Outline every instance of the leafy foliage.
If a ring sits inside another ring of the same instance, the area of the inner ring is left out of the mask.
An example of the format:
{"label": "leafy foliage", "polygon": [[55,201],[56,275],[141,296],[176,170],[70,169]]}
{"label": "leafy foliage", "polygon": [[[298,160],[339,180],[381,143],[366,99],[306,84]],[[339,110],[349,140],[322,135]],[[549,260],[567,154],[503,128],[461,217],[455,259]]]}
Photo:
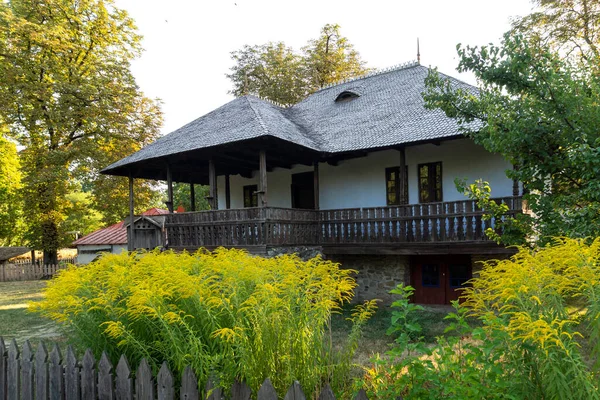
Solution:
{"label": "leafy foliage", "polygon": [[526,36],[531,43],[542,48],[550,48],[569,58],[580,61],[592,68],[598,66],[588,62],[600,59],[600,3],[595,0],[535,0],[534,4],[538,5],[538,10],[526,16],[514,20],[512,33]]}
{"label": "leafy foliage", "polygon": [[[410,333],[418,329],[405,318],[394,319],[391,329],[402,333],[396,347],[389,354],[389,359],[379,360],[362,381],[379,399],[395,398],[400,395],[407,399],[474,398],[499,399],[539,399],[543,398],[578,399],[600,399],[596,376],[598,372],[597,361],[600,354],[600,307],[597,300],[600,287],[600,238],[588,244],[585,240],[567,239],[556,239],[552,245],[536,250],[522,248],[510,260],[485,262],[480,275],[472,280],[472,286],[465,290],[465,304],[453,303],[456,311],[447,316],[452,322],[447,331],[453,331],[454,335],[439,338],[434,348],[427,348],[411,338]],[[395,292],[403,297],[395,305],[401,314],[407,314],[411,305],[407,301],[411,291],[401,288]],[[476,328],[472,325],[473,317],[484,325]],[[406,352],[420,346],[419,352]]]}
{"label": "leafy foliage", "polygon": [[510,245],[521,245],[526,244],[526,240],[532,237],[534,233],[530,214],[524,213],[520,213],[515,216],[508,215],[509,209],[508,205],[496,203],[491,197],[491,188],[488,182],[481,180],[476,180],[475,183],[467,184],[466,180],[457,178],[455,182],[458,191],[462,193],[469,198],[477,201],[477,206],[486,213],[482,216],[483,221],[488,221],[494,218],[496,222],[494,228],[488,227],[485,232],[486,236],[499,244]]}
{"label": "leafy foliage", "polygon": [[456,119],[465,134],[490,151],[501,154],[518,168],[507,172],[508,177],[521,181],[528,191],[525,198],[535,217],[532,221],[542,239],[563,235],[577,237],[596,236],[600,234],[600,180],[596,179],[600,171],[600,137],[597,127],[600,123],[600,116],[597,105],[600,100],[600,75],[593,72],[593,68],[581,68],[580,64],[562,58],[556,53],[533,46],[521,37],[506,34],[501,46],[458,47],[460,58],[458,71],[472,71],[480,82],[479,92],[453,88],[449,82],[434,71],[427,77],[427,90],[424,96],[429,108],[441,108],[448,116]]}
{"label": "leafy foliage", "polygon": [[28,233],[31,244],[55,259],[63,231],[61,225],[65,218],[67,180],[80,168],[91,168],[92,172],[97,172],[95,161],[115,156],[119,149],[137,149],[144,143],[157,137],[160,115],[157,104],[143,96],[129,70],[130,61],[140,54],[139,38],[132,20],[109,0],[85,0],[74,3],[66,0],[51,0],[40,2],[11,0],[0,5],[0,116],[8,125],[10,134],[24,149],[22,163],[25,200],[32,222]]}
{"label": "leafy foliage", "polygon": [[319,387],[325,379],[340,393],[349,384],[348,367],[360,329],[375,309],[374,301],[357,308],[354,315],[355,327],[344,350],[335,351],[325,337],[331,314],[351,299],[355,281],[351,278],[352,271],[340,269],[337,264],[317,258],[304,262],[295,256],[288,255],[270,259],[252,256],[242,251],[220,249],[211,254],[202,250],[192,254],[158,253],[105,254],[98,261],[83,267],[71,268],[49,283],[44,301],[34,307],[50,318],[63,322],[82,343],[99,353],[105,349],[115,360],[123,352],[134,365],[145,356],[156,371],[165,359],[174,371],[181,373],[186,365],[192,365],[202,383],[214,375],[224,387],[231,387],[234,378],[243,378],[255,391],[268,376],[281,396],[292,381],[299,380],[307,391]]}
{"label": "leafy foliage", "polygon": [[[174,208],[181,206],[187,211],[191,211],[191,203],[190,188],[189,184],[179,183],[173,183],[173,188]],[[197,211],[204,210],[209,210],[210,206],[206,198],[209,194],[209,186],[205,185],[195,185],[195,208]]]}
{"label": "leafy foliage", "polygon": [[5,246],[18,245],[22,243],[24,226],[22,197],[19,191],[22,186],[20,165],[15,144],[6,139],[2,131],[2,136],[0,136],[0,222],[0,246]]}
{"label": "leafy foliage", "polygon": [[310,40],[300,53],[296,53],[293,49],[280,42],[251,46],[247,45],[231,54],[235,64],[227,76],[233,83],[232,95],[239,96],[250,94],[257,94],[262,97],[286,105],[297,103],[310,94],[329,84],[353,77],[362,75],[368,71],[365,67],[365,63],[348,39],[342,36],[340,32],[340,26],[336,24],[327,24],[322,29],[320,35],[317,39]]}
{"label": "leafy foliage", "polygon": [[71,242],[74,240],[76,235],[82,236],[94,232],[102,227],[102,215],[97,211],[92,208],[92,195],[89,193],[79,190],[68,193],[65,197],[68,203],[65,209],[66,218],[63,224],[63,228],[67,234],[64,238],[68,240],[61,245],[64,247],[69,247]]}

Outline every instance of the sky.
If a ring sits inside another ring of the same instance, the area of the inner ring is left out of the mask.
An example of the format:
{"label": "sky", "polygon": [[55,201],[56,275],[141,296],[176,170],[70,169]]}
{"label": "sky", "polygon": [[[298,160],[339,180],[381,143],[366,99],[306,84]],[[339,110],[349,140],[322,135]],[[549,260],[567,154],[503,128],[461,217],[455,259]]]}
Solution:
{"label": "sky", "polygon": [[145,50],[141,57],[132,63],[132,70],[138,84],[147,96],[161,99],[165,119],[161,134],[166,134],[232,100],[231,84],[225,75],[233,64],[229,54],[245,45],[255,45],[281,40],[298,51],[310,39],[318,37],[321,28],[328,23],[340,25],[342,34],[352,43],[370,68],[385,68],[417,59],[417,37],[420,41],[421,65],[438,67],[440,71],[475,84],[473,76],[456,72],[457,61],[456,44],[483,45],[491,42],[498,43],[503,33],[509,29],[511,17],[528,14],[533,8],[529,0],[398,0],[394,1],[372,0],[355,1],[321,0],[289,1],[285,0],[116,0],[117,7],[127,10],[135,21],[143,38],[142,45]]}

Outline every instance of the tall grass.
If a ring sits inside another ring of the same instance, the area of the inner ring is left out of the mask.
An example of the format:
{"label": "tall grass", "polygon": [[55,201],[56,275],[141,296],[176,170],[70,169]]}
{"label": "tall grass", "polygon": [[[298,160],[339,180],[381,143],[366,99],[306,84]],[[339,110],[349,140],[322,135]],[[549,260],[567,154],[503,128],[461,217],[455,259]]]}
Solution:
{"label": "tall grass", "polygon": [[[192,365],[202,385],[209,377],[229,388],[235,379],[245,380],[255,391],[267,376],[281,395],[294,380],[298,380],[309,392],[328,379],[340,394],[348,386],[349,353],[355,349],[358,335],[353,331],[344,350],[333,352],[327,337],[331,314],[352,298],[355,281],[351,278],[352,271],[340,269],[337,264],[317,258],[305,262],[292,255],[269,258],[251,256],[242,251],[221,249],[214,252],[199,251],[193,254],[159,253],[106,254],[89,266],[67,269],[48,285],[45,300],[34,306],[35,310],[67,325],[83,346],[90,347],[98,354],[105,349],[114,361],[123,352],[133,364],[146,356],[155,371],[165,359],[174,371],[181,373],[186,365]],[[375,311],[372,302],[359,308],[355,317],[357,328]]]}
{"label": "tall grass", "polygon": [[[362,384],[370,390],[370,398],[386,399],[401,396],[406,399],[478,398],[495,399],[600,399],[600,388],[598,383],[600,346],[600,240],[583,240],[559,238],[546,247],[534,249],[522,248],[509,260],[487,262],[479,275],[466,290],[463,305],[455,303],[456,311],[447,317],[451,322],[446,331],[453,331],[456,335],[439,338],[433,347],[424,346],[418,335],[421,328],[408,318],[414,307],[407,301],[413,288],[394,291],[402,298],[393,304],[398,309],[392,321],[392,331],[400,334],[395,348],[388,354],[388,358],[377,361],[364,377]],[[473,317],[478,320],[478,326],[472,326]]]}

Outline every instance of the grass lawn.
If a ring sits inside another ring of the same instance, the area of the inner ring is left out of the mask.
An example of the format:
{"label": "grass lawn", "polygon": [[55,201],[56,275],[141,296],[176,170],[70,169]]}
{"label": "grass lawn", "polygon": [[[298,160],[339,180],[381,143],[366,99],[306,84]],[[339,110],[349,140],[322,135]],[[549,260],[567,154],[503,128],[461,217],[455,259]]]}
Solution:
{"label": "grass lawn", "polygon": [[46,285],[48,281],[20,281],[16,282],[0,282],[0,335],[4,340],[8,344],[14,337],[21,346],[28,338],[34,347],[41,339],[46,342],[57,341],[64,341],[55,323],[42,317],[37,314],[27,312],[27,302],[38,301],[43,298],[42,290]]}

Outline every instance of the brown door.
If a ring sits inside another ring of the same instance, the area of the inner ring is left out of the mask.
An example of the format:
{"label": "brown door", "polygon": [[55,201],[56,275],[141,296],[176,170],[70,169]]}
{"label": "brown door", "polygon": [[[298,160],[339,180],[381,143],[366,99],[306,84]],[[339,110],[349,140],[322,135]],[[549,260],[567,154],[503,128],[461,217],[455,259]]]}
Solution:
{"label": "brown door", "polygon": [[412,262],[411,273],[411,286],[415,288],[414,297],[414,302],[422,304],[449,304],[453,300],[458,300],[460,295],[460,290],[471,277],[471,269],[470,258],[467,256],[425,256],[415,257]]}

